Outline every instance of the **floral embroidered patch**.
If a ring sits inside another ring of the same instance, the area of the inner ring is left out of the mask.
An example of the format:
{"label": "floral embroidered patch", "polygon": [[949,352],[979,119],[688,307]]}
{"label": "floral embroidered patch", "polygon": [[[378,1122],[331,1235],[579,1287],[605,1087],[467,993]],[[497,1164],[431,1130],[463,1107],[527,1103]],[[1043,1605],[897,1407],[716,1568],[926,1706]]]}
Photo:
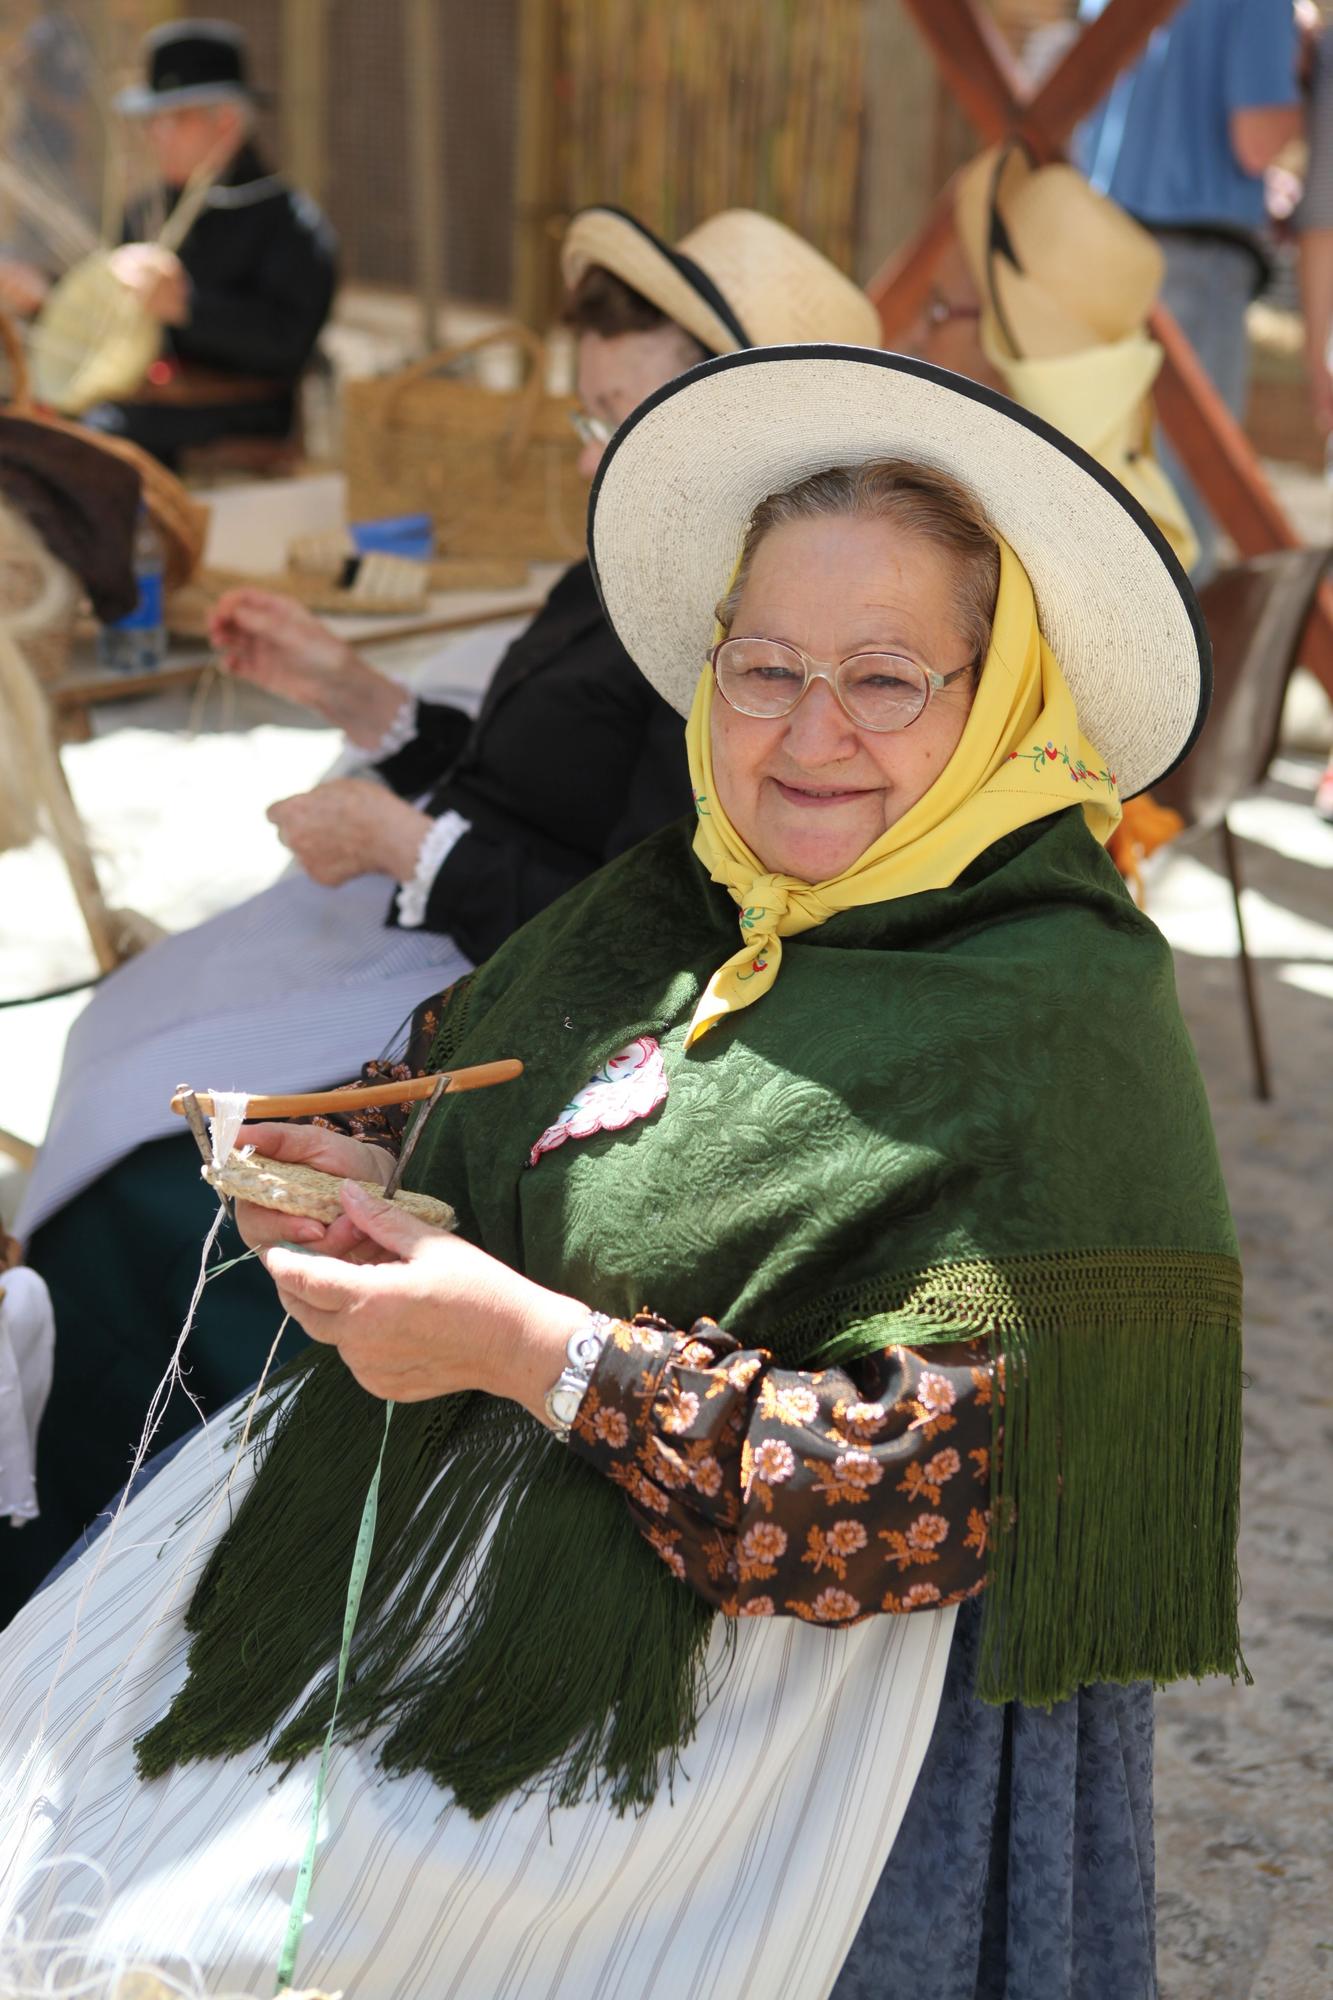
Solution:
{"label": "floral embroidered patch", "polygon": [[587,1137],[599,1131],[616,1131],[649,1116],[668,1096],[668,1084],[659,1043],[651,1036],[641,1036],[607,1059],[537,1140],[529,1155],[529,1165],[535,1167],[542,1155],[563,1145],[567,1140]]}

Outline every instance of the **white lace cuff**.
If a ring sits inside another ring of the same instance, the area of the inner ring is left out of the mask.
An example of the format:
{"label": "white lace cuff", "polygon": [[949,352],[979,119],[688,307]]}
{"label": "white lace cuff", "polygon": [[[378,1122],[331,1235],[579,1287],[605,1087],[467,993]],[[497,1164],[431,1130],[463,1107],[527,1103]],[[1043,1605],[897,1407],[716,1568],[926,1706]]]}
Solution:
{"label": "white lace cuff", "polygon": [[399,925],[405,928],[419,928],[424,921],[430,890],[443,863],[459,839],[470,830],[470,823],[451,809],[435,819],[422,838],[412,879],[400,886],[396,898]]}
{"label": "white lace cuff", "polygon": [[418,732],[418,696],[404,686],[402,701],[389,726],[380,740],[366,753],[371,761],[378,763],[398,753],[414,739]]}

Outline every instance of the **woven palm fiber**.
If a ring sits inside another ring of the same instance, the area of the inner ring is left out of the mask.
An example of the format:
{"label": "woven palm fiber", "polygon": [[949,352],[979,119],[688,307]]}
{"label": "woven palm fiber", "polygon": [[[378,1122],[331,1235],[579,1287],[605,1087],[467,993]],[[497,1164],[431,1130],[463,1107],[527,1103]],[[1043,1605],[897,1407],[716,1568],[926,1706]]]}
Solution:
{"label": "woven palm fiber", "polygon": [[[232,1156],[220,1167],[205,1165],[202,1177],[221,1195],[328,1223],[343,1213],[340,1195],[343,1178],[297,1164],[259,1158]],[[452,1229],[456,1223],[453,1209],[446,1203],[428,1195],[401,1190],[391,1198],[419,1220],[439,1229]],[[384,1190],[375,1182],[361,1181],[356,1183],[371,1194],[382,1195]]]}
{"label": "woven palm fiber", "polygon": [[0,339],[10,363],[12,390],[6,413],[67,430],[132,465],[140,475],[143,500],[163,540],[165,583],[169,591],[185,584],[197,569],[203,554],[209,516],[207,507],[192,497],[177,478],[149,454],[127,440],[104,435],[57,415],[33,399],[24,346],[12,321],[0,311]]}
{"label": "woven palm fiber", "polygon": [[[528,565],[522,558],[505,556],[438,557],[426,562],[430,591],[471,590],[496,590],[520,587],[526,582]],[[294,538],[287,547],[288,574],[335,579],[343,573],[346,562],[359,552],[349,529],[334,529]]]}
{"label": "woven palm fiber", "polygon": [[[445,558],[494,557],[523,561],[570,560],[582,554],[587,488],[576,469],[580,446],[569,421],[574,402],[545,392],[543,344],[525,327],[509,324],[475,340],[438,352],[390,377],[346,383],[343,394],[343,432],[349,515],[358,520],[418,511],[431,515],[438,547]],[[488,387],[477,371],[477,360],[487,349],[517,349],[527,377],[516,390]]]}
{"label": "woven palm fiber", "polygon": [[242,587],[261,589],[294,599],[309,610],[325,616],[412,615],[426,609],[429,594],[454,590],[502,590],[519,588],[528,581],[527,561],[496,558],[461,558],[416,565],[423,573],[419,587],[409,592],[375,594],[341,586],[326,577],[292,569],[276,573],[255,574],[210,568],[200,570],[190,581],[169,594],[164,608],[169,632],[180,638],[208,638],[212,609],[225,592]]}
{"label": "woven palm fiber", "polygon": [[567,211],[613,198],[670,242],[706,217],[735,206],[757,208],[787,224],[847,272],[854,263],[862,136],[865,6],[858,0],[690,0],[558,0],[555,91],[561,104],[553,205]]}

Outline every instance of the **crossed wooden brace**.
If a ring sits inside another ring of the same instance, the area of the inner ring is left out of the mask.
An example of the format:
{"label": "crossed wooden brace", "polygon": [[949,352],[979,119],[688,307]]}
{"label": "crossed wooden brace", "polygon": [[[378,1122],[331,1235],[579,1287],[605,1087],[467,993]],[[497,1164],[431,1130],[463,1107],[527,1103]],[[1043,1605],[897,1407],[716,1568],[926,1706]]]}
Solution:
{"label": "crossed wooden brace", "polygon": [[[986,145],[1020,135],[1041,162],[1061,158],[1070,132],[1105,95],[1117,74],[1136,59],[1152,32],[1174,11],[1179,0],[1111,0],[1034,92],[1029,90],[984,0],[901,0],[934,57],[944,82]],[[1165,357],[1154,391],[1159,420],[1198,489],[1243,556],[1302,545],[1278,502],[1239,423],[1233,418],[1172,314],[1158,303],[1148,324]],[[881,268],[869,285],[888,344],[919,316],[926,303],[935,271],[954,237],[954,188],[952,181],[938,196],[915,238]],[[1303,640],[1302,659],[1333,695],[1333,585],[1323,584]]]}

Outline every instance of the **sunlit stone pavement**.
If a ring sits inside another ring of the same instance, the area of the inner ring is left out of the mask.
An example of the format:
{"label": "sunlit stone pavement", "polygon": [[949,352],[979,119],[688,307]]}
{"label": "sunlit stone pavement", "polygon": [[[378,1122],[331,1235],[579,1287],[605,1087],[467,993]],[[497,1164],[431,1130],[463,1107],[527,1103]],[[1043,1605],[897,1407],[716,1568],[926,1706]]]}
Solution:
{"label": "sunlit stone pavement", "polygon": [[1309,806],[1319,760],[1284,756],[1263,794],[1236,807],[1249,944],[1260,969],[1261,1002],[1274,1078],[1274,1101],[1258,1104],[1252,1092],[1229,892],[1214,838],[1164,860],[1148,887],[1148,907],[1176,946],[1179,988],[1207,1082],[1246,1268],[1248,1398],[1241,1558],[1244,1644],[1255,1685],[1184,1684],[1159,1697],[1157,1755],[1159,1951],[1162,2000],[1312,2000],[1333,1991],[1333,1584],[1329,1578],[1333,1507],[1333,1239],[1333,828],[1317,822]]}

